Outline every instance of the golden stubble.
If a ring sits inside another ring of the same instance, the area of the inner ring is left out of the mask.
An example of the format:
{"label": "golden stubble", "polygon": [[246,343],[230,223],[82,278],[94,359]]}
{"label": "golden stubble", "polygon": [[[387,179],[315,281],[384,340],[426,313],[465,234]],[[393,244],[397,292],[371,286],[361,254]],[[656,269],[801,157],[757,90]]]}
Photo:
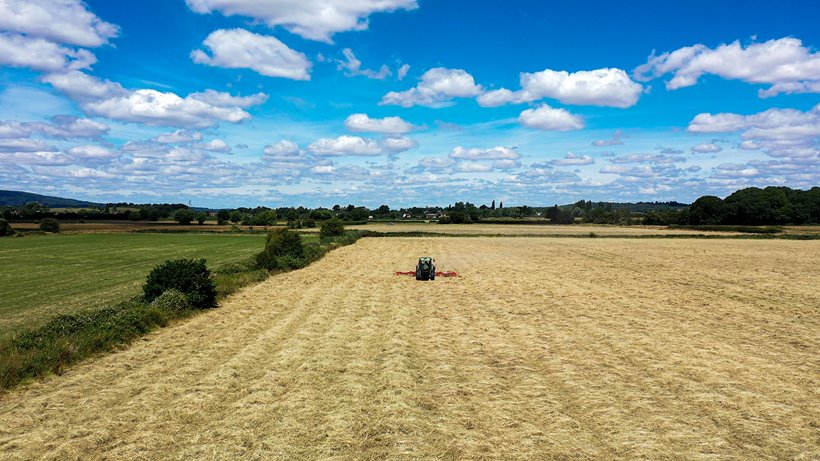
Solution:
{"label": "golden stubble", "polygon": [[[323,459],[327,460],[438,459],[815,459],[819,457],[820,305],[820,241],[572,239],[524,238],[371,238],[334,251],[306,269],[277,276],[230,297],[222,307],[153,334],[122,351],[99,358],[0,397],[0,459]],[[441,270],[457,270],[462,277],[425,282],[392,275],[395,270],[412,270],[417,256],[434,255]]]}

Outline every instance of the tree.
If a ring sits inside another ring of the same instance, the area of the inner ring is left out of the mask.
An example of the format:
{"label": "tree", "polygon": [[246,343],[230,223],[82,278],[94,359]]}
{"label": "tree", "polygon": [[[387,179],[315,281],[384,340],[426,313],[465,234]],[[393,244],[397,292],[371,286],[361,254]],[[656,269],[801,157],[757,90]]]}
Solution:
{"label": "tree", "polygon": [[270,270],[277,269],[287,270],[301,267],[305,264],[304,260],[305,254],[304,248],[301,237],[298,233],[285,229],[281,229],[276,231],[269,233],[266,239],[265,249],[261,253],[257,255],[257,265],[262,268]]}
{"label": "tree", "polygon": [[334,218],[323,223],[320,229],[320,239],[328,238],[338,236],[344,234],[344,225],[342,221]]}
{"label": "tree", "polygon": [[219,225],[223,225],[229,221],[230,219],[230,212],[227,210],[222,209],[224,210],[219,210],[217,213],[217,224]]}
{"label": "tree", "polygon": [[243,214],[240,211],[236,210],[230,213],[230,221],[235,224],[241,222],[243,218]]}
{"label": "tree", "polygon": [[203,308],[216,306],[216,288],[204,259],[179,259],[167,261],[155,267],[149,274],[143,289],[146,301],[151,302],[168,290],[175,289],[187,295],[190,302],[193,306]]}
{"label": "tree", "polygon": [[53,233],[60,233],[60,225],[59,221],[53,218],[47,218],[42,220],[39,226],[42,231]]}
{"label": "tree", "polygon": [[495,210],[496,209],[495,200],[493,200],[491,206],[491,210]]}
{"label": "tree", "polygon": [[690,223],[694,225],[711,225],[720,224],[724,218],[724,212],[723,201],[719,198],[715,196],[702,196],[692,203],[689,210],[689,215]]}
{"label": "tree", "polygon": [[0,237],[7,236],[11,236],[15,235],[15,232],[7,220],[3,219],[0,219]]}
{"label": "tree", "polygon": [[196,219],[199,225],[203,225],[207,218],[207,213],[203,212],[199,212],[196,216]]}
{"label": "tree", "polygon": [[196,217],[195,213],[191,210],[187,208],[183,208],[178,210],[174,214],[174,218],[177,222],[181,224],[186,225],[190,224]]}

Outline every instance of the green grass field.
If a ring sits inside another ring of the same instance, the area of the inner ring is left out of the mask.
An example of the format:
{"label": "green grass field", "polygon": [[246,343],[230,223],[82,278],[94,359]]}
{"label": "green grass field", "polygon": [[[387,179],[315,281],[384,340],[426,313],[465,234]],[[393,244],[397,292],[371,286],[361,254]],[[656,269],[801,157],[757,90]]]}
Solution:
{"label": "green grass field", "polygon": [[83,234],[0,239],[0,340],[22,329],[34,328],[58,314],[97,308],[124,300],[141,293],[141,286],[150,270],[157,264],[168,259],[183,258],[205,258],[210,267],[241,260],[262,251],[265,235],[131,234]]}

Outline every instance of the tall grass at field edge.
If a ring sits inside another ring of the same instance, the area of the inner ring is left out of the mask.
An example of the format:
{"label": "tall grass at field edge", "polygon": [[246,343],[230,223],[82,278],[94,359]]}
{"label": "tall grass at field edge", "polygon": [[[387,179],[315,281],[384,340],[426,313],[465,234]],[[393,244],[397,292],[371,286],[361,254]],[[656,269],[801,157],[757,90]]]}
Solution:
{"label": "tall grass at field edge", "polygon": [[[0,391],[11,388],[24,381],[51,373],[61,374],[67,366],[93,356],[122,347],[152,331],[203,311],[194,308],[184,301],[164,302],[162,295],[150,304],[140,297],[108,307],[85,313],[62,315],[54,318],[41,327],[20,333],[0,342]],[[217,300],[222,299],[248,285],[260,282],[268,278],[271,272],[256,265],[255,257],[242,262],[228,264],[215,268],[211,273],[217,289]],[[309,240],[305,245],[307,252],[306,258],[295,269],[304,267],[317,260],[333,249],[354,243],[366,233],[359,231],[347,231],[343,235],[317,241]]]}

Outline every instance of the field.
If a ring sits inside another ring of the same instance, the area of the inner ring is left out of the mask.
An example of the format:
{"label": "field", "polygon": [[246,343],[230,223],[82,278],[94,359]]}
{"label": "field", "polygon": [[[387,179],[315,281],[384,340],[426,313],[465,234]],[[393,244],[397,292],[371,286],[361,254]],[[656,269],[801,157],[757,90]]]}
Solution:
{"label": "field", "polygon": [[[820,290],[820,241],[752,240],[483,238],[370,238],[334,251],[306,269],[278,275],[233,295],[219,308],[155,333],[125,349],[0,396],[0,451],[6,459],[225,459],[424,460],[647,459],[818,459],[820,455]],[[425,282],[392,275],[393,270],[408,270],[423,253],[436,256],[440,269],[460,271],[462,277]]]}
{"label": "field", "polygon": [[210,266],[243,259],[260,251],[264,244],[264,236],[209,235],[105,234],[76,235],[5,238],[0,241],[0,310],[0,339],[24,328],[35,327],[57,314],[99,307],[127,299],[139,293],[141,285],[151,268],[167,259],[180,258],[205,258]]}

